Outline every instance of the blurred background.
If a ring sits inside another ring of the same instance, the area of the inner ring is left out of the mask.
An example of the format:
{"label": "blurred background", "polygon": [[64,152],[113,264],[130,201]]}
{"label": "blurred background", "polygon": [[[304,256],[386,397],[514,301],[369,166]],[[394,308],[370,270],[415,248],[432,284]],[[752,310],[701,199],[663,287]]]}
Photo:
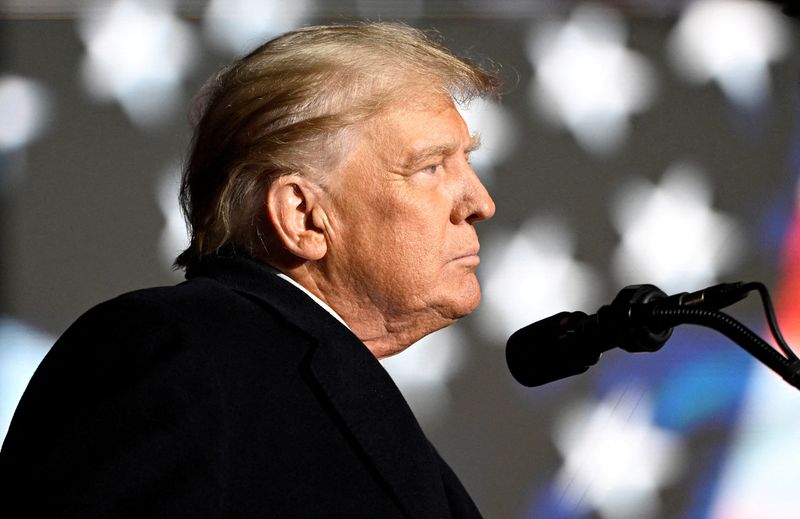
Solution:
{"label": "blurred background", "polygon": [[[588,373],[535,388],[520,387],[507,372],[503,345],[513,330],[563,310],[594,312],[628,283],[653,283],[668,293],[697,290],[720,281],[763,281],[776,299],[781,326],[791,345],[800,341],[800,212],[796,211],[799,156],[800,23],[769,2],[740,0],[571,2],[560,0],[292,0],[191,0],[157,1],[1,0],[0,9],[0,439],[32,371],[58,335],[88,307],[130,289],[180,282],[181,276],[169,267],[187,239],[176,199],[180,165],[190,137],[190,99],[213,71],[268,38],[301,25],[359,20],[396,20],[439,33],[448,47],[479,62],[499,67],[506,83],[503,99],[463,107],[465,118],[484,144],[472,161],[499,206],[495,219],[481,224],[483,304],[478,311],[455,326],[436,333],[385,364],[412,405],[429,437],[457,472],[487,518],[633,518],[795,519],[800,505],[800,394],[730,341],[701,327],[679,327],[664,349],[650,355],[610,351]],[[747,300],[730,311],[762,335],[766,329],[758,303]]]}

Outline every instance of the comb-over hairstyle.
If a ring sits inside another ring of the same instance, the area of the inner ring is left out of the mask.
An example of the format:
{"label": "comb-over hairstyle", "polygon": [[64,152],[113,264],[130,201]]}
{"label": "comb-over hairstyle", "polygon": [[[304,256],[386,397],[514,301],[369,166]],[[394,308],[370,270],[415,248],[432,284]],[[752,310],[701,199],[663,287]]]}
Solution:
{"label": "comb-over hairstyle", "polygon": [[495,75],[457,56],[418,30],[396,23],[367,23],[354,25],[313,26],[297,30],[271,40],[218,73],[200,90],[192,110],[195,132],[181,181],[180,200],[192,239],[188,248],[177,257],[176,266],[184,267],[226,246],[257,256],[264,251],[263,235],[267,230],[264,207],[266,190],[274,179],[283,174],[302,174],[323,183],[348,152],[349,129],[398,101],[417,95],[438,94],[452,97],[458,103],[495,94],[500,83]]}

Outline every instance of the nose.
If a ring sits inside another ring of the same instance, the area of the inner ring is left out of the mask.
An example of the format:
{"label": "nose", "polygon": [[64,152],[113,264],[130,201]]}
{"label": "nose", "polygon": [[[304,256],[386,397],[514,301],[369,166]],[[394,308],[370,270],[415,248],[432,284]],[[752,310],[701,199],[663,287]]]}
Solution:
{"label": "nose", "polygon": [[490,219],[495,213],[495,204],[485,187],[471,167],[467,166],[465,173],[464,183],[462,197],[454,206],[451,218],[452,222],[456,224],[465,221],[471,224]]}

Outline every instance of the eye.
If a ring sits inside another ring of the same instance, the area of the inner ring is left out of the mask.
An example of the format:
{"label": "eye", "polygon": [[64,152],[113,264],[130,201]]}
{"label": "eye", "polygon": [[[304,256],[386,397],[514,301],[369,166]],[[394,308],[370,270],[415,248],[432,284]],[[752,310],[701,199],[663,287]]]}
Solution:
{"label": "eye", "polygon": [[437,173],[438,169],[438,168],[442,166],[443,165],[438,163],[436,164],[432,164],[425,167],[420,170],[422,172],[433,175]]}

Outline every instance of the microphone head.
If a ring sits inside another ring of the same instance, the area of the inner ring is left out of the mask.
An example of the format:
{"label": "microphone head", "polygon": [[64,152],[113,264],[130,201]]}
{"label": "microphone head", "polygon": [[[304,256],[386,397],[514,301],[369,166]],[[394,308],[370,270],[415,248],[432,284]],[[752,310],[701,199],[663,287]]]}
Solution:
{"label": "microphone head", "polygon": [[517,331],[508,339],[506,347],[506,360],[511,374],[520,384],[530,387],[542,385],[553,381],[582,373],[598,361],[601,353],[607,349],[598,344],[596,335],[592,332],[596,319],[582,312],[562,312],[527,326]]}

